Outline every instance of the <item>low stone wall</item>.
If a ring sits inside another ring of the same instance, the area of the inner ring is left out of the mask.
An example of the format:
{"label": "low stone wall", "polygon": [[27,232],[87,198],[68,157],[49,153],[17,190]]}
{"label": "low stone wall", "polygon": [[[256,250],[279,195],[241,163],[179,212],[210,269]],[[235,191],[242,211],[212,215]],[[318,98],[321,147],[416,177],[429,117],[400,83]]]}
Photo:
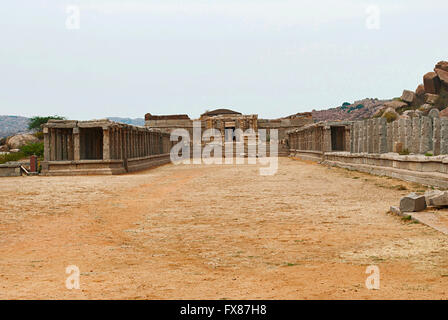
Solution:
{"label": "low stone wall", "polygon": [[0,177],[6,177],[21,176],[22,173],[21,172],[20,164],[0,164]]}
{"label": "low stone wall", "polygon": [[419,183],[425,185],[448,189],[448,155],[427,157],[423,155],[400,155],[396,153],[374,154],[342,152],[324,152],[301,150],[295,150],[291,149],[290,157],[306,160],[314,161],[326,165],[335,166],[381,176],[387,176],[407,181]]}
{"label": "low stone wall", "polygon": [[43,175],[52,176],[84,175],[111,175],[120,174],[142,170],[168,163],[170,162],[170,156],[168,152],[167,154],[155,155],[130,159],[126,162],[125,160],[91,160],[69,161],[50,161],[43,163],[42,172]]}
{"label": "low stone wall", "polygon": [[448,156],[438,156],[428,157],[421,155],[399,155],[395,153],[377,154],[372,154],[360,153],[356,154],[347,152],[333,152],[324,154],[321,163],[327,165],[335,166],[382,176],[387,176],[403,180],[441,188],[448,189]]}
{"label": "low stone wall", "polygon": [[290,156],[296,158],[303,160],[319,162],[321,162],[323,159],[324,152],[320,151],[299,150],[295,150],[291,149],[290,152]]}

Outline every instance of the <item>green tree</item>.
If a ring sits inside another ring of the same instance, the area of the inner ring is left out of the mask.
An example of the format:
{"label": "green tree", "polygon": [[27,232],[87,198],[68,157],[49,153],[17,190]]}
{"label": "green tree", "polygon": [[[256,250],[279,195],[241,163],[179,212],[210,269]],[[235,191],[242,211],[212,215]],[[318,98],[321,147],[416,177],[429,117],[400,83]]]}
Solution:
{"label": "green tree", "polygon": [[42,129],[42,125],[47,123],[50,120],[65,120],[65,118],[60,116],[52,116],[42,117],[36,116],[31,118],[28,127],[28,129],[31,130],[41,131]]}

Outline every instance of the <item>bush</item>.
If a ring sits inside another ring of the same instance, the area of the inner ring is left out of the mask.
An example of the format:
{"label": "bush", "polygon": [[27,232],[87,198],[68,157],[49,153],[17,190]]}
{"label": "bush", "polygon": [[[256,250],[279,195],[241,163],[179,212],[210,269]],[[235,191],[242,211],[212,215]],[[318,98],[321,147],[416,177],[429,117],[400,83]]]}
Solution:
{"label": "bush", "polygon": [[397,115],[394,113],[390,112],[386,112],[382,115],[383,119],[384,117],[388,123],[390,123],[396,120],[397,119]]}
{"label": "bush", "polygon": [[22,147],[21,150],[22,153],[26,156],[37,155],[35,156],[42,157],[44,153],[44,144],[41,142],[37,142],[39,143],[31,143]]}
{"label": "bush", "polygon": [[16,153],[12,153],[0,155],[0,164],[3,164],[10,161],[17,161],[25,157],[25,154],[22,152],[18,152]]}
{"label": "bush", "polygon": [[28,128],[30,130],[35,130],[39,131],[43,128],[41,127],[44,123],[45,124],[50,120],[65,120],[65,118],[60,116],[54,116],[42,117],[36,116],[31,118],[29,123]]}
{"label": "bush", "polygon": [[41,131],[34,133],[34,136],[40,140],[43,140],[44,138],[44,133]]}

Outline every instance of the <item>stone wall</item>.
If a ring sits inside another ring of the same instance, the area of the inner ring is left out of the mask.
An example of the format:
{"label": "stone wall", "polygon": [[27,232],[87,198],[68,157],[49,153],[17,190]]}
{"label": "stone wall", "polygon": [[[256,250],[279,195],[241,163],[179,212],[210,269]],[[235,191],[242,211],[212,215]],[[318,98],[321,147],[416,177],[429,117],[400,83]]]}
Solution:
{"label": "stone wall", "polygon": [[429,116],[403,117],[388,124],[384,118],[378,118],[361,121],[353,122],[351,126],[352,135],[350,152],[354,153],[385,153],[389,152],[402,153],[423,154],[430,153],[434,155],[448,154],[448,118],[439,118],[437,112],[431,112]]}
{"label": "stone wall", "polygon": [[8,163],[6,164],[0,164],[0,177],[6,177],[21,176],[22,174],[20,166],[20,164],[16,163]]}

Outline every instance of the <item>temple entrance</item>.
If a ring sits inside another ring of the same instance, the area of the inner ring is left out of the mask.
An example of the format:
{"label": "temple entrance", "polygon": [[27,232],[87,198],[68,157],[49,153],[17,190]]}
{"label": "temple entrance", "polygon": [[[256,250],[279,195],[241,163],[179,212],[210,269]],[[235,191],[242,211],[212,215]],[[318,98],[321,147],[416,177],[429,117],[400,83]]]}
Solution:
{"label": "temple entrance", "polygon": [[96,128],[80,128],[80,154],[81,160],[98,160],[103,159],[103,132],[102,128],[94,127]]}
{"label": "temple entrance", "polygon": [[344,151],[345,139],[345,127],[340,126],[342,127],[331,127],[331,139],[332,151]]}
{"label": "temple entrance", "polygon": [[236,140],[235,135],[236,124],[235,121],[226,121],[225,124],[225,142],[231,142]]}

